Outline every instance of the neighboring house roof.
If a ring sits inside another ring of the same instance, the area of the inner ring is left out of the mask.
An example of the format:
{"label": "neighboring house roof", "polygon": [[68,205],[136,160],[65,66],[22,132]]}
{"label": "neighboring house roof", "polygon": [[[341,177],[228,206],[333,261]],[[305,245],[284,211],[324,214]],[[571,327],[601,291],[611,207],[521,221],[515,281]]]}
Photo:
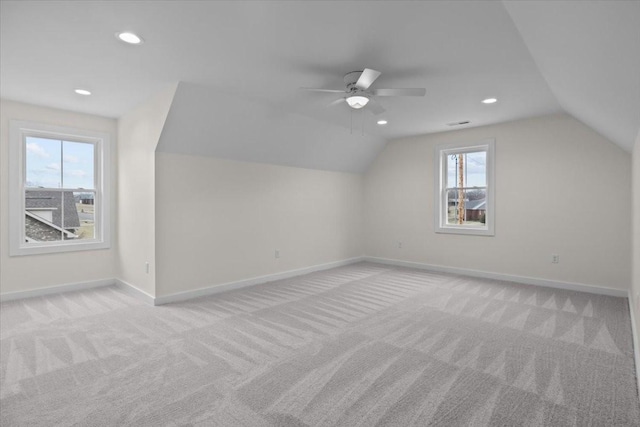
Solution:
{"label": "neighboring house roof", "polygon": [[[25,210],[52,210],[52,218],[51,223],[58,227],[62,227],[66,229],[73,229],[81,227],[76,206],[73,192],[69,191],[62,192],[56,191],[30,190],[26,190],[25,201]],[[64,194],[64,227],[62,224],[62,210],[61,195]]]}
{"label": "neighboring house roof", "polygon": [[[486,198],[470,200],[466,198],[464,200],[464,205],[465,209],[470,210],[486,210]],[[449,203],[457,204],[458,200],[456,196],[448,199]]]}
{"label": "neighboring house roof", "polygon": [[62,239],[62,232],[64,235],[64,239],[73,239],[78,237],[77,235],[67,230],[61,228],[43,218],[27,211],[25,213],[25,234],[26,241],[30,242],[53,241],[58,241]]}
{"label": "neighboring house roof", "polygon": [[486,210],[486,199],[479,199],[477,200],[471,200],[465,201],[465,209],[468,210]]}

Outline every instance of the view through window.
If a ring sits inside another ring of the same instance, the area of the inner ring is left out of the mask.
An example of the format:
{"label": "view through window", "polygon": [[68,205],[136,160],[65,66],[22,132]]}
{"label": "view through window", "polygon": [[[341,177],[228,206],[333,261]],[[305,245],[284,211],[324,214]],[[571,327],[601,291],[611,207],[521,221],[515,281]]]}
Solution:
{"label": "view through window", "polygon": [[448,155],[446,159],[447,166],[446,187],[447,211],[447,224],[467,225],[474,226],[486,223],[486,205],[487,188],[486,151],[478,151],[474,152],[463,152]]}
{"label": "view through window", "polygon": [[95,239],[95,203],[96,199],[95,164],[95,144],[28,136],[25,139],[25,188],[24,192],[25,224],[24,236],[27,243],[80,239]]}
{"label": "view through window", "polygon": [[488,140],[480,143],[470,144],[449,144],[436,147],[437,158],[436,171],[436,192],[437,196],[436,231],[445,233],[493,235],[494,226],[493,191],[494,140]]}

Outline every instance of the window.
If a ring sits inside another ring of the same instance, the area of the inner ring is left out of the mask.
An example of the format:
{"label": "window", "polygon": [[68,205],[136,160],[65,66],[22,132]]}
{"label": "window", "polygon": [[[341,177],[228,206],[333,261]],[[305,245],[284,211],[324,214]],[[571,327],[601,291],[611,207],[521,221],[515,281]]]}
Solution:
{"label": "window", "polygon": [[446,233],[483,235],[494,235],[494,140],[488,140],[478,143],[441,145],[436,147],[436,180],[436,201],[435,232]]}
{"label": "window", "polygon": [[106,248],[110,246],[109,215],[109,135],[101,133],[12,120],[10,129],[10,256]]}

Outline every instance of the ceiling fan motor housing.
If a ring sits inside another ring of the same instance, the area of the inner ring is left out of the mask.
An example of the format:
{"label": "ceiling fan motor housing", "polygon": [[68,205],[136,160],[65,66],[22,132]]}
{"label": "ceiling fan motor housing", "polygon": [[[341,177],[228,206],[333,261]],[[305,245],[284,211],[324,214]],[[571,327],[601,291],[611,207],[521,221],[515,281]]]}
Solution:
{"label": "ceiling fan motor housing", "polygon": [[347,73],[344,77],[344,82],[346,86],[347,90],[347,91],[354,92],[358,91],[358,89],[355,85],[358,80],[363,72],[362,70],[360,71],[355,71]]}

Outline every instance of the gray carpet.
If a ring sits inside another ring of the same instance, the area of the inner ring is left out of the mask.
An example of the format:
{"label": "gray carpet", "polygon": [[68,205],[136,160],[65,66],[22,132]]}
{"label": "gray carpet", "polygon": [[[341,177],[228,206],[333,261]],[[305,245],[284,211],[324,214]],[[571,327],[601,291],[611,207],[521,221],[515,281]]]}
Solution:
{"label": "gray carpet", "polygon": [[1,426],[192,426],[407,426],[411,425],[470,426],[610,426],[640,426],[628,307],[625,299],[362,263],[191,301],[151,308],[113,287],[3,303],[0,310]]}

